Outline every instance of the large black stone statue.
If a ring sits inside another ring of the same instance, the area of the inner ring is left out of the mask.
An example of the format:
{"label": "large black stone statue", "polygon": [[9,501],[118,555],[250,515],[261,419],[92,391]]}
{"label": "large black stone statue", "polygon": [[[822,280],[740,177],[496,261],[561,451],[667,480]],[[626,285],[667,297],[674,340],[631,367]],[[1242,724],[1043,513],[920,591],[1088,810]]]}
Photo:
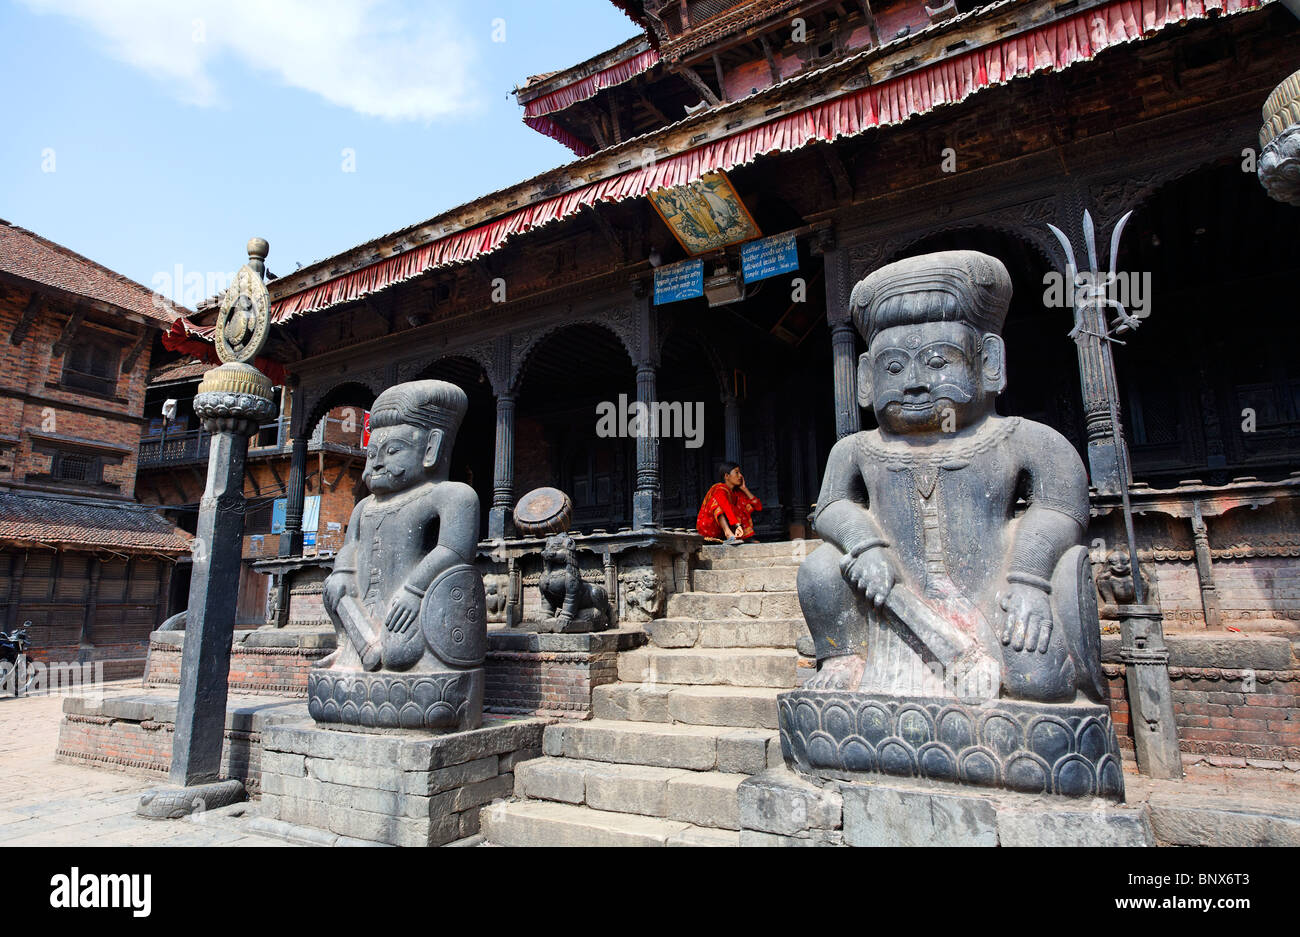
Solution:
{"label": "large black stone statue", "polygon": [[1011,281],[1001,261],[974,251],[949,251],[888,264],[856,285],[851,299],[854,321],[869,348],[859,361],[858,402],[873,407],[880,427],[841,439],[830,454],[813,524],[824,542],[800,567],[797,592],[816,647],[820,670],[803,688],[780,698],[780,725],[787,758],[805,771],[839,777],[872,772],[1069,795],[1123,796],[1118,749],[1105,700],[1095,590],[1083,536],[1089,513],[1087,478],[1081,460],[1067,440],[1046,425],[994,413],[994,399],[1005,385],[1005,349],[1000,334],[1011,296]]}
{"label": "large black stone statue", "polygon": [[451,451],[469,400],[461,389],[447,382],[427,380],[393,386],[378,396],[371,410],[371,436],[362,478],[372,493],[355,506],[331,575],[325,582],[324,605],[339,634],[339,649],[308,674],[309,713],[319,722],[368,726],[437,729],[474,729],[481,723],[486,635],[486,602],[482,577],[473,565],[479,520],[479,498],[470,486],[448,480]]}

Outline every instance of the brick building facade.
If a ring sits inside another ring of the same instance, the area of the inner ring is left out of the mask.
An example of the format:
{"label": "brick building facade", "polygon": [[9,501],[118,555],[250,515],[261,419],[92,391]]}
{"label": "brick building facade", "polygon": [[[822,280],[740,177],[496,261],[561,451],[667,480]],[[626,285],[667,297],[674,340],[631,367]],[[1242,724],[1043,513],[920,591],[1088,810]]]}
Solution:
{"label": "brick building facade", "polygon": [[33,658],[49,660],[111,661],[106,676],[141,672],[149,632],[165,617],[171,569],[177,557],[189,552],[188,538],[135,501],[137,450],[151,350],[157,337],[180,313],[174,306],[144,288],[63,247],[16,226],[0,221],[0,344],[0,627],[11,630],[30,620]]}

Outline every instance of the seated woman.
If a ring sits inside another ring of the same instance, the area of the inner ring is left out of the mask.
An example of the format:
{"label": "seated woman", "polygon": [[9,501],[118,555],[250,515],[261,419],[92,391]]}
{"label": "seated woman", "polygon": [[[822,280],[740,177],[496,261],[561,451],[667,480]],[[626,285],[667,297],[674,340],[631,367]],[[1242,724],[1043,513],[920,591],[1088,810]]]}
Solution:
{"label": "seated woman", "polygon": [[750,492],[746,485],[740,467],[735,463],[728,462],[722,468],[721,475],[722,481],[712,486],[707,493],[697,518],[697,531],[708,539],[725,539],[729,543],[737,543],[752,539],[754,535],[752,514],[762,510],[761,501]]}

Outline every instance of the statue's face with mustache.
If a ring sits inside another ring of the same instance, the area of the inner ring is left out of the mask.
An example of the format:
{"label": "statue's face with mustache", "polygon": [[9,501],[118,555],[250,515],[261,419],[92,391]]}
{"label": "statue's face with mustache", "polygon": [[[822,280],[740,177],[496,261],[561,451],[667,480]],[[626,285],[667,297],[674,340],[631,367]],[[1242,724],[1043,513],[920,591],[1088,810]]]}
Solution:
{"label": "statue's face with mustache", "polygon": [[423,480],[426,474],[426,451],[429,440],[429,432],[408,424],[376,429],[372,431],[362,476],[370,491],[377,494],[388,494],[403,490]]}
{"label": "statue's face with mustache", "polygon": [[871,344],[869,372],[872,404],[882,430],[900,434],[954,432],[973,423],[991,410],[994,395],[987,393],[982,372],[984,365],[979,333],[965,324],[956,322],[935,322],[890,327],[877,334]]}

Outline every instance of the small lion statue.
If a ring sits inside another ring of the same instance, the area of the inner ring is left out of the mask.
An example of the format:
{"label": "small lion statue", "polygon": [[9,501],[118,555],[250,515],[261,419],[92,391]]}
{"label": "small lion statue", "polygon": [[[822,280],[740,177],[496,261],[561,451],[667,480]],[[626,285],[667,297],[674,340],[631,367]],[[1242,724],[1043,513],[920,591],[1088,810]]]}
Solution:
{"label": "small lion statue", "polygon": [[574,538],[566,534],[556,534],[548,538],[542,553],[543,569],[539,583],[544,621],[536,623],[536,631],[583,632],[604,630],[609,625],[609,603],[607,591],[603,586],[585,582],[581,577]]}

